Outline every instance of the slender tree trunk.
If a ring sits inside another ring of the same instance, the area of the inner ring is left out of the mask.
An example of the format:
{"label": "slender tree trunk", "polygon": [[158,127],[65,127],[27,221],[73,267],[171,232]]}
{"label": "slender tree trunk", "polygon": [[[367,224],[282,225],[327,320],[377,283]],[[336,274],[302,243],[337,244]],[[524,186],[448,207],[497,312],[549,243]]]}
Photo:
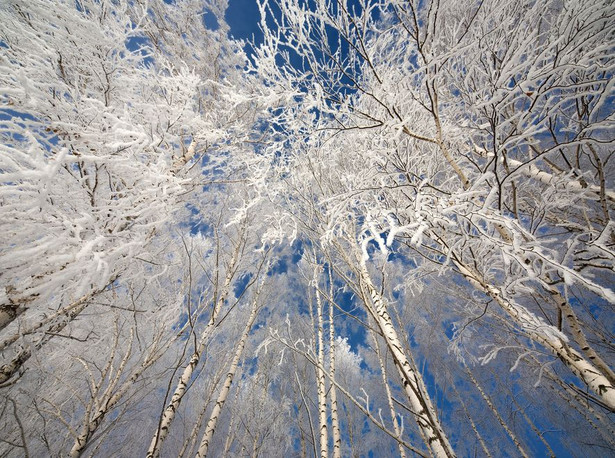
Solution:
{"label": "slender tree trunk", "polygon": [[[92,436],[97,430],[105,418],[133,386],[145,371],[163,356],[166,351],[177,339],[180,333],[177,333],[174,338],[168,340],[159,348],[159,339],[152,343],[151,348],[147,356],[143,361],[121,385],[114,394],[112,391],[119,383],[119,379],[131,354],[130,347],[128,349],[117,371],[113,382],[110,382],[101,400],[95,402],[98,406],[94,415],[90,419],[91,409],[87,410],[84,416],[85,422],[79,435],[74,442],[69,455],[73,458],[80,456],[88,445]],[[129,345],[132,346],[132,339]]]}
{"label": "slender tree trunk", "polygon": [[[361,403],[357,399],[335,380],[332,380],[331,383],[335,384],[338,390],[360,410],[372,423],[397,442],[413,452],[418,456],[427,458],[428,455],[397,436],[395,433],[388,430],[384,424],[370,412],[369,406],[365,402]],[[348,438],[351,445],[351,449],[354,449],[353,436],[354,436],[351,416],[349,414],[349,410],[346,410],[347,414],[347,423],[349,436]],[[319,363],[309,355],[302,353],[304,357],[314,365]],[[314,449],[314,456],[317,456],[317,451]],[[353,453],[353,456],[358,455],[357,453]]]}
{"label": "slender tree trunk", "polygon": [[191,455],[196,443],[198,433],[201,428],[204,417],[206,413],[207,408],[210,398],[208,398],[207,401],[201,410],[193,427],[189,436],[185,439],[181,449],[179,453],[178,452],[178,457],[182,457]]}
{"label": "slender tree trunk", "polygon": [[507,424],[501,416],[489,397],[484,391],[479,383],[468,368],[466,368],[465,372],[481,395],[483,399],[498,421],[510,438],[515,445],[521,456],[525,458],[529,458],[528,454],[523,446],[512,430],[509,428]]}
{"label": "slender tree trunk", "polygon": [[[391,417],[395,433],[400,439],[402,432],[400,429],[394,405],[392,396],[388,382],[388,377],[384,360],[380,350],[376,335],[373,331],[370,331],[374,345],[374,349],[378,358],[380,366],[383,385],[385,389]],[[405,458],[406,456],[404,447],[399,442],[398,444],[400,458]]]}
{"label": "slender tree trunk", "polygon": [[341,458],[341,433],[339,423],[337,397],[337,391],[334,383],[335,379],[335,338],[334,315],[334,309],[332,301],[332,290],[329,296],[329,375],[331,382],[329,394],[330,396],[331,414],[333,441],[333,458]]}
{"label": "slender tree trunk", "polygon": [[[615,374],[608,365],[597,353],[587,340],[576,314],[566,298],[562,296],[560,292],[553,286],[547,285],[549,292],[559,307],[571,330],[573,338],[583,353],[609,381],[611,386],[615,386]],[[547,275],[547,280],[551,279]]]}
{"label": "slender tree trunk", "polygon": [[[229,429],[229,433],[226,438],[224,450],[222,454],[224,458],[228,457],[232,446],[235,440],[236,431],[235,424],[236,420],[236,416],[233,411],[230,421],[228,431]],[[239,397],[240,390],[236,390],[235,395],[235,405],[238,405],[237,401]]]}
{"label": "slender tree trunk", "polygon": [[3,340],[0,344],[0,351],[2,351],[9,346],[24,336],[29,335],[36,332],[44,326],[63,316],[69,317],[69,315],[74,317],[83,311],[84,305],[95,293],[92,293],[84,296],[74,302],[63,307],[56,312],[36,323],[27,327],[19,332]]}
{"label": "slender tree trunk", "polygon": [[177,410],[182,400],[192,376],[204,350],[211,333],[215,328],[220,311],[228,295],[238,259],[242,243],[238,241],[230,263],[227,272],[221,292],[215,304],[209,321],[202,333],[198,343],[176,386],[170,402],[163,413],[161,420],[152,440],[147,454],[147,458],[156,458],[160,456],[160,452],[161,446],[167,436]]}
{"label": "slender tree trunk", "polygon": [[436,457],[451,457],[456,456],[438,420],[437,415],[431,404],[427,391],[421,389],[420,375],[412,366],[404,352],[383,299],[377,291],[368,272],[364,259],[360,260],[360,272],[361,282],[367,290],[371,303],[367,308],[377,324],[393,357],[403,382],[403,387],[409,401],[425,443]]}
{"label": "slender tree trunk", "polygon": [[206,395],[201,397],[203,400],[203,406],[200,411],[197,419],[189,436],[185,439],[181,449],[177,457],[189,456],[193,454],[193,450],[197,446],[196,442],[206,413],[207,413],[207,407],[214,394],[218,385],[222,379],[224,374],[224,368],[220,366],[220,369],[216,371],[215,376],[211,376],[212,381],[211,386]]}
{"label": "slender tree trunk", "polygon": [[[539,429],[527,414],[524,408],[520,405],[516,399],[516,396],[512,392],[508,386],[504,384],[505,388],[508,393],[509,397],[512,401],[516,407],[518,412],[520,412],[526,422],[531,428],[539,439],[543,444],[547,450],[551,458],[555,458],[556,456],[553,450],[550,445],[546,440],[543,433]],[[501,381],[497,374],[493,370],[492,372],[494,379],[501,383]]]}
{"label": "slender tree trunk", "polygon": [[203,458],[207,456],[208,449],[214,434],[217,423],[223,407],[230,391],[231,385],[248,338],[249,334],[257,315],[258,309],[258,303],[254,301],[248,320],[242,334],[225,380],[208,421],[206,427],[205,431],[196,454],[196,458]]}
{"label": "slender tree trunk", "polygon": [[[554,390],[557,395],[572,408],[586,419],[593,429],[597,431],[600,435],[611,447],[615,449],[615,429],[612,422],[599,411],[595,409],[592,403],[583,398],[579,393],[575,391],[559,377],[548,369],[544,369],[545,376],[555,384],[559,386],[559,389],[550,385],[550,388]],[[596,419],[600,424],[596,424]]]}
{"label": "slender tree trunk", "polygon": [[299,375],[295,369],[295,376],[299,390],[302,401],[303,406],[305,407],[309,426],[313,451],[313,456],[315,457],[317,456],[316,439],[316,435],[314,431],[313,422],[311,414],[304,395],[302,385],[301,386]]}
{"label": "slender tree trunk", "polygon": [[471,415],[468,410],[466,405],[463,401],[464,396],[460,393],[454,383],[451,384],[462,407],[464,411],[465,415],[485,454],[486,458],[491,458],[492,455],[477,427]]}
{"label": "slender tree trunk", "polygon": [[[86,308],[92,295],[87,295],[74,303],[64,308],[61,313],[56,313],[52,317],[62,319],[45,330],[45,334],[34,344],[34,348],[38,350],[44,346],[54,335],[58,334]],[[28,346],[18,352],[11,361],[5,364],[0,367],[0,385],[6,382],[17,373],[32,355],[32,348]],[[50,322],[52,320],[43,320],[42,322],[27,329],[26,331],[29,335]],[[13,343],[21,337],[21,335],[11,337],[3,342],[3,348]]]}
{"label": "slender tree trunk", "polygon": [[615,388],[601,371],[583,357],[565,341],[563,337],[559,337],[552,333],[540,332],[536,325],[536,317],[527,310],[505,299],[496,287],[485,282],[477,272],[456,259],[455,263],[461,274],[475,286],[496,301],[500,306],[516,323],[520,325],[529,337],[554,353],[578,377],[587,385],[610,410],[615,412]]}
{"label": "slender tree trunk", "polygon": [[319,419],[319,430],[320,452],[321,458],[328,458],[328,437],[327,414],[327,408],[324,355],[324,331],[323,308],[320,293],[318,289],[317,266],[314,269],[314,286],[316,294],[317,316],[317,357],[318,363],[316,368]]}

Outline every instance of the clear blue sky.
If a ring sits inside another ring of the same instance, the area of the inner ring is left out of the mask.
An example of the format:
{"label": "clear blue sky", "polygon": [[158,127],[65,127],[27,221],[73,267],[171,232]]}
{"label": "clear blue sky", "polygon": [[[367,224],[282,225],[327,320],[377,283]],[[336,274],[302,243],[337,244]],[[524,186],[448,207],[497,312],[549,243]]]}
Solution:
{"label": "clear blue sky", "polygon": [[258,28],[258,24],[260,17],[257,5],[255,0],[230,0],[226,15],[226,20],[231,29],[230,33],[234,38],[238,39],[251,40],[254,36],[260,43],[262,34]]}

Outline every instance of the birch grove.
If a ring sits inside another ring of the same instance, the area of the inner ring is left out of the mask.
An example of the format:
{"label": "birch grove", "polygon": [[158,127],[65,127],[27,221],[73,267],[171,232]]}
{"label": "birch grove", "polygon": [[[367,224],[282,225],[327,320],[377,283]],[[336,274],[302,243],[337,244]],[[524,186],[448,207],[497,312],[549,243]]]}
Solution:
{"label": "birch grove", "polygon": [[255,17],[232,0],[7,0],[0,3],[0,456],[195,456],[308,457],[603,456],[615,453],[615,222],[614,117],[615,7],[607,0],[483,0],[254,0]]}

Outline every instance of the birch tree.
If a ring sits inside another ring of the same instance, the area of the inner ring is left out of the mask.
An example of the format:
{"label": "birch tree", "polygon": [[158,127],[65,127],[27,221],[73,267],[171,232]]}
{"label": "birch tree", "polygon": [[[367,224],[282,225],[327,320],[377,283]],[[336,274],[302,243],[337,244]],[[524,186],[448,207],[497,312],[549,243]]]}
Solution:
{"label": "birch tree", "polygon": [[182,195],[190,186],[181,170],[195,158],[195,149],[186,144],[184,136],[198,125],[198,95],[200,79],[185,67],[175,71],[164,55],[145,45],[140,50],[135,43],[144,40],[148,11],[137,4],[87,2],[58,4],[54,16],[49,16],[47,2],[15,2],[2,5],[2,99],[3,103],[2,140],[2,192],[3,233],[0,327],[7,326],[20,314],[24,321],[6,328],[1,347],[15,349],[2,368],[2,383],[10,379],[31,355],[31,348],[16,349],[15,343],[32,334],[46,332],[47,337],[32,344],[38,348],[84,310],[96,296],[120,277],[139,276],[141,269],[132,270],[135,258],[147,258],[147,245],[169,219]]}
{"label": "birch tree", "polygon": [[[364,227],[355,234],[367,257],[372,243],[385,253],[397,242],[447,269],[459,272],[470,285],[498,304],[502,313],[531,341],[545,348],[564,363],[583,385],[589,386],[598,401],[613,410],[612,368],[583,335],[602,335],[598,327],[583,327],[577,319],[572,294],[584,294],[598,302],[606,315],[613,305],[610,248],[604,244],[611,234],[608,174],[603,174],[612,142],[611,112],[606,101],[612,96],[611,80],[613,48],[610,44],[612,7],[602,2],[582,6],[549,2],[508,5],[495,1],[476,4],[441,3],[362,3],[353,9],[334,1],[309,8],[297,2],[279,2],[282,18],[276,19],[269,2],[262,2],[263,28],[277,20],[283,34],[266,34],[258,68],[276,88],[293,96],[276,121],[286,129],[286,139],[299,136],[303,143],[294,143],[296,153],[283,152],[293,164],[297,181],[315,179],[319,199],[316,209],[328,215],[326,228],[318,234],[326,241],[333,240],[348,218],[357,218]],[[546,295],[549,312],[531,302],[531,295]],[[287,65],[273,65],[271,50]]]}
{"label": "birch tree", "polygon": [[167,436],[177,410],[185,394],[186,390],[211,334],[221,317],[220,313],[231,291],[232,283],[237,274],[239,262],[246,243],[245,225],[238,235],[238,239],[232,244],[232,250],[228,264],[224,266],[220,263],[216,267],[218,271],[215,280],[220,275],[222,283],[214,285],[213,306],[207,323],[195,342],[195,347],[186,366],[182,370],[170,400],[163,412],[148,451],[148,456],[159,456],[160,448]]}
{"label": "birch tree", "polygon": [[[170,294],[165,294],[153,280],[149,285],[137,283],[102,294],[96,304],[92,304],[87,312],[55,335],[56,339],[32,354],[31,369],[20,378],[19,383],[4,389],[2,395],[3,399],[13,399],[24,418],[24,441],[32,454],[63,454],[79,456],[87,449],[92,450],[99,446],[105,437],[116,434],[107,419],[113,417],[114,424],[121,425],[124,417],[132,415],[131,409],[152,391],[155,378],[151,374],[160,371],[159,360],[168,358],[167,352],[177,338],[179,333],[168,326],[167,320],[179,311],[169,305],[169,300],[177,301],[179,294],[173,292],[165,285]],[[4,428],[8,438],[14,429],[8,426]],[[10,417],[3,417],[1,421],[10,423]]]}
{"label": "birch tree", "polygon": [[233,379],[236,373],[238,365],[243,353],[249,333],[257,316],[259,306],[255,299],[251,307],[250,313],[247,320],[245,327],[237,344],[237,347],[231,363],[226,377],[206,426],[205,432],[202,438],[196,456],[203,457],[207,456],[208,449],[216,429],[217,423],[223,407],[228,397]]}

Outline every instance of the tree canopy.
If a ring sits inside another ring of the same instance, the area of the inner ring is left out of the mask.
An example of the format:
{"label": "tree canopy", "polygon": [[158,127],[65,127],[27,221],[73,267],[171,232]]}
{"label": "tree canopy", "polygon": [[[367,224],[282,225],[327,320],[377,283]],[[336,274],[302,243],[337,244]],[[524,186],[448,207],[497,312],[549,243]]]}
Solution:
{"label": "tree canopy", "polygon": [[236,40],[225,18],[227,0],[6,0],[0,4],[0,450],[1,456],[359,456],[605,456],[615,453],[615,224],[611,218],[615,202],[615,6],[606,0],[472,1],[442,0],[257,0],[261,34],[250,41]]}

